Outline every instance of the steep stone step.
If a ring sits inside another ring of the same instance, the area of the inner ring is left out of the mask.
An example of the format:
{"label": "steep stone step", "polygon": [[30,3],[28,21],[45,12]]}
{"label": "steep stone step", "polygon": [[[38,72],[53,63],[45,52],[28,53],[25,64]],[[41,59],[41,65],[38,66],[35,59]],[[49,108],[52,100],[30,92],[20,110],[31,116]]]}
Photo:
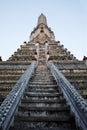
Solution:
{"label": "steep stone step", "polygon": [[[68,127],[70,129],[67,129],[67,128],[64,124],[64,129],[62,125],[63,124],[61,124],[57,126],[57,124],[55,123],[52,124],[51,122],[51,124],[55,127],[51,128],[50,129],[50,122],[47,123],[47,122],[42,123],[44,122],[37,123],[37,124],[36,128],[32,128],[34,125],[35,127],[36,122],[30,123],[22,122],[24,123],[20,122],[20,126],[20,128],[18,127],[19,125],[18,123],[16,123],[17,129],[15,128],[10,128],[10,130],[22,130],[24,127],[24,130],[28,130],[29,129],[30,130],[79,130],[74,127],[76,126],[71,127],[73,126],[68,125]],[[43,125],[43,124],[46,124],[44,128]],[[55,125],[56,126],[54,126],[54,125]]]}
{"label": "steep stone step", "polygon": [[32,89],[33,88],[29,89],[29,92],[34,92],[32,91],[39,92],[45,92],[43,93],[47,92],[52,93],[53,92],[54,93],[58,90],[54,89],[45,89],[47,88],[43,89],[38,89],[34,88]]}
{"label": "steep stone step", "polygon": [[0,87],[0,92],[7,91],[11,91],[12,87],[8,87],[6,86],[1,88]]}
{"label": "steep stone step", "polygon": [[39,83],[39,80],[43,80],[42,81],[44,80],[46,81],[50,80],[50,81],[55,79],[51,76],[48,77],[47,75],[41,73],[40,75],[36,75],[32,77],[33,80],[37,80]]}
{"label": "steep stone step", "polygon": [[74,120],[71,116],[67,116],[63,115],[63,119],[61,115],[60,116],[56,115],[58,116],[36,116],[38,117],[34,116],[31,116],[31,117],[23,115],[17,115],[17,117],[15,117],[16,122],[17,121],[21,121],[32,122],[67,122],[65,123],[70,122],[71,124]]}
{"label": "steep stone step", "polygon": [[[38,82],[43,82],[42,83],[44,82],[49,84],[49,82],[54,82],[56,80],[52,79],[45,79],[47,80],[42,79],[38,79]],[[35,82],[37,82],[37,79],[34,79],[34,83]],[[30,83],[32,83],[33,81],[32,79]]]}
{"label": "steep stone step", "polygon": [[36,97],[31,96],[33,97],[25,95],[24,98],[32,100],[40,100],[38,99],[44,100],[48,100],[46,99],[51,100],[56,100],[64,98],[62,97],[64,96],[59,96],[55,97],[51,96],[52,97],[48,96],[50,97],[45,96],[41,97],[36,96],[38,97],[34,96]]}
{"label": "steep stone step", "polygon": [[[40,79],[44,80],[43,79],[45,80],[48,79],[52,80],[53,78],[52,74],[51,76],[49,76],[45,74],[41,74],[43,73],[39,74],[35,74],[32,78],[33,79],[38,79],[36,80]],[[39,72],[38,71],[38,73],[39,73]]]}
{"label": "steep stone step", "polygon": [[48,104],[53,103],[66,103],[66,100],[64,98],[60,99],[50,100],[52,99],[45,99],[41,100],[41,99],[36,100],[38,99],[32,100],[34,99],[29,99],[23,98],[21,102],[22,103],[50,103]]}
{"label": "steep stone step", "polygon": [[45,58],[44,52],[43,54],[39,55],[39,58],[43,58],[41,57]]}
{"label": "steep stone step", "polygon": [[6,81],[11,80],[18,80],[19,79],[21,75],[0,75],[0,81],[3,80],[5,81],[8,80]]}
{"label": "steep stone step", "polygon": [[[24,103],[22,101],[22,105],[20,105],[20,108],[23,110],[27,110],[25,111],[29,110],[29,112],[31,107],[32,107],[36,109],[37,111],[39,109],[47,111],[47,110],[51,111],[49,110],[55,110],[54,113],[57,109],[57,111],[63,111],[64,112],[65,110],[68,115],[67,111],[67,107],[68,108],[67,105],[64,104],[64,102],[59,102],[61,103],[57,102],[52,103],[54,102],[47,103],[49,102],[38,102],[34,103],[36,102]],[[51,112],[50,114],[52,114]],[[68,109],[68,110],[69,110],[70,109]]]}
{"label": "steep stone step", "polygon": [[52,85],[56,85],[56,81],[55,83],[49,81],[48,83],[48,81],[44,82],[38,81],[40,82],[30,82],[31,85],[49,85],[47,84]]}
{"label": "steep stone step", "polygon": [[[52,75],[48,75],[44,73],[40,73],[39,71],[37,74],[34,75],[32,78],[34,78],[38,80],[38,78],[46,80],[45,79],[53,79],[53,76]],[[39,73],[39,74],[38,74]]]}
{"label": "steep stone step", "polygon": [[57,96],[55,97],[63,96],[63,94],[61,93],[46,93],[42,92],[38,93],[34,92],[26,92],[25,94],[26,96],[30,96],[33,97],[31,96],[36,97],[54,97]]}
{"label": "steep stone step", "polygon": [[[50,103],[49,103],[49,107],[47,103],[47,106],[45,105],[43,106],[44,103],[42,104],[40,103],[40,105],[34,106],[32,107],[32,105],[29,106],[29,105],[23,104],[19,106],[19,111],[26,111],[27,112],[27,111],[38,111],[39,112],[45,111],[45,112],[54,112],[53,115],[55,112],[62,112],[65,113],[65,110],[67,114],[67,110],[69,112],[70,111],[70,107],[68,105],[64,105],[64,102],[62,104],[55,105],[53,104],[54,106],[50,105]],[[52,114],[52,113],[49,113]],[[57,103],[59,103],[57,102]],[[47,102],[48,103],[48,102]],[[19,112],[18,113],[19,113]]]}
{"label": "steep stone step", "polygon": [[47,91],[50,87],[52,89],[56,88],[57,90],[56,83],[55,85],[53,84],[35,84],[31,83],[33,84],[29,84],[29,88],[34,88],[39,89],[40,88],[47,89]]}
{"label": "steep stone step", "polygon": [[8,80],[10,81],[6,80],[4,81],[3,79],[1,82],[0,80],[0,84],[16,84],[17,82],[17,80]]}

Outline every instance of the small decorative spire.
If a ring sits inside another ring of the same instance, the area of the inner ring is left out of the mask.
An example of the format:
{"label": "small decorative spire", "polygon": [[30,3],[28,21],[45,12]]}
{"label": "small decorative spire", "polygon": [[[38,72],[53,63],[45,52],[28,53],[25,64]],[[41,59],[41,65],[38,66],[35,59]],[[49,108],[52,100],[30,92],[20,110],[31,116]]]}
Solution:
{"label": "small decorative spire", "polygon": [[83,58],[83,61],[87,60],[87,57],[85,55]]}
{"label": "small decorative spire", "polygon": [[37,25],[42,24],[48,25],[47,24],[47,22],[46,17],[42,12],[40,16],[39,16]]}
{"label": "small decorative spire", "polygon": [[2,57],[0,55],[0,61],[2,61]]}

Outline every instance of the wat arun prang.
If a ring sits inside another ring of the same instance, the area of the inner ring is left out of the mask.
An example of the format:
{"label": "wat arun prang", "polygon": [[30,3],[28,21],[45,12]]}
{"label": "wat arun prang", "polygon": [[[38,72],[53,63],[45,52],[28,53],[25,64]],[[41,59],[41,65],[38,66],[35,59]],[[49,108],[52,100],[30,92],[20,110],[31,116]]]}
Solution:
{"label": "wat arun prang", "polygon": [[[49,62],[54,64],[62,73],[68,80],[76,89],[83,98],[87,101],[87,71],[86,58],[84,58],[84,61],[80,61],[72,54],[62,45],[61,45],[60,41],[56,41],[55,38],[54,32],[48,27],[47,22],[46,16],[45,16],[42,14],[41,14],[38,19],[37,25],[33,30],[30,35],[29,40],[28,42],[25,41],[15,53],[6,61],[0,61],[0,73],[1,71],[0,78],[0,100],[1,104],[2,102],[6,97],[18,81],[21,76],[32,62],[35,61],[38,63],[37,71],[38,75],[35,80],[31,80],[35,83],[37,78],[38,82],[36,85],[36,87],[40,86],[40,84],[41,80],[43,84],[41,85],[43,86],[45,81],[48,83],[46,79],[43,80],[41,77],[42,75],[43,79],[46,76],[50,76],[49,70],[46,67],[46,62]],[[58,95],[58,93],[53,93],[56,95]],[[41,78],[39,82],[39,80],[38,77]],[[43,76],[45,72],[45,76],[44,76],[43,78]],[[26,97],[27,97],[29,92],[28,92]],[[48,90],[49,93],[49,89],[44,91],[46,91]],[[48,120],[51,118],[47,118]],[[52,127],[53,129],[53,125],[52,123]],[[33,88],[35,92],[35,90],[33,87],[32,90]],[[33,85],[31,84],[30,84],[31,86]],[[26,100],[24,99],[23,99],[24,101]],[[34,117],[33,120],[35,120]],[[67,120],[67,118],[64,119]],[[62,121],[63,117],[61,120]],[[47,70],[47,74],[46,72]],[[40,71],[40,75],[39,73]]]}
{"label": "wat arun prang", "polygon": [[[57,41],[55,40],[55,36],[53,31],[52,31],[50,27],[48,27],[47,22],[46,16],[43,14],[41,14],[38,18],[37,25],[33,30],[30,35],[29,40],[27,43],[26,40],[22,46],[7,60],[9,61],[13,61],[17,62],[22,61],[27,62],[27,61],[31,63],[34,60],[38,60],[40,63],[44,61],[45,64],[46,60],[51,61],[55,64],[66,77],[76,88],[79,92],[84,98],[87,98],[87,87],[86,89],[87,84],[86,79],[87,79],[86,74],[87,76],[87,59],[85,56],[82,61],[78,60],[70,51],[61,44],[59,40]],[[41,58],[39,49],[42,45],[43,51],[44,49],[43,55],[41,60]],[[38,47],[39,45],[39,48]]]}

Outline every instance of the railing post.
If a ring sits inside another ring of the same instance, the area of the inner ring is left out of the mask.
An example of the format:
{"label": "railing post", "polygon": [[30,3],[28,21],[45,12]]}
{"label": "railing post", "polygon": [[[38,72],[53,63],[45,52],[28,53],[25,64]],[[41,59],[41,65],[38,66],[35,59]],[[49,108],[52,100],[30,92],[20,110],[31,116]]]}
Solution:
{"label": "railing post", "polygon": [[25,91],[28,87],[29,82],[31,77],[34,72],[35,69],[37,65],[38,64],[34,61],[25,72],[21,77],[19,80],[8,95],[7,96],[5,100],[3,102],[0,107],[0,130],[8,130],[10,126],[15,115],[16,111],[18,107],[22,97]]}

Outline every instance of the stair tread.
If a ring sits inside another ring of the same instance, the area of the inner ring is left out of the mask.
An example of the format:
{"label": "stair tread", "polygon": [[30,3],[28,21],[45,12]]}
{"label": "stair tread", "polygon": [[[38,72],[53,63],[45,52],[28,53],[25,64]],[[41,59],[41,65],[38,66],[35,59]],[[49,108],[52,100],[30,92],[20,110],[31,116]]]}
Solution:
{"label": "stair tread", "polygon": [[75,128],[70,128],[66,129],[68,128],[58,127],[52,128],[42,127],[38,128],[40,127],[33,128],[31,127],[27,127],[26,125],[22,125],[24,126],[21,126],[21,128],[18,128],[18,125],[17,128],[12,127],[14,128],[10,128],[10,130],[22,130],[24,127],[24,130],[29,130],[27,129],[32,130],[79,130]]}
{"label": "stair tread", "polygon": [[38,122],[39,121],[40,122],[44,122],[45,121],[50,122],[48,121],[52,122],[50,121],[55,122],[55,121],[58,122],[56,121],[63,122],[68,122],[66,121],[71,122],[73,121],[71,116],[65,116],[64,114],[63,118],[60,114],[60,116],[29,116],[21,115],[17,115],[16,118],[16,120],[26,121],[30,122],[28,121],[32,122],[31,121],[35,122],[33,121]]}
{"label": "stair tread", "polygon": [[45,96],[46,98],[46,96],[51,97],[59,96],[63,96],[63,94],[61,93],[46,93],[40,92],[42,93],[32,92],[25,92],[25,95],[29,96],[33,96],[36,97],[34,96],[39,97],[37,96],[41,97]]}
{"label": "stair tread", "polygon": [[29,103],[33,102],[38,103],[61,103],[61,102],[65,103],[67,101],[65,99],[61,99],[57,100],[59,99],[53,100],[46,99],[40,100],[42,99],[35,99],[37,100],[23,98],[21,102],[25,103]]}
{"label": "stair tread", "polygon": [[30,82],[30,84],[44,84],[42,85],[47,84],[47,85],[54,84],[52,85],[57,84],[49,81],[48,83],[48,81],[42,82],[43,81],[37,82],[39,81],[35,82],[31,81],[33,82]]}
{"label": "stair tread", "polygon": [[40,106],[31,107],[33,106],[27,106],[24,104],[25,105],[20,105],[19,108],[20,109],[33,111],[36,110],[40,111],[38,110],[43,111],[60,111],[69,110],[70,108],[70,107],[66,105],[65,106],[57,107],[59,106],[52,107],[54,106],[44,106],[46,107]]}
{"label": "stair tread", "polygon": [[35,87],[36,88],[41,86],[41,88],[48,88],[46,87],[51,88],[55,88],[56,87],[57,89],[56,83],[55,85],[51,84],[29,84],[29,88],[32,87],[32,88]]}
{"label": "stair tread", "polygon": [[[55,90],[43,90],[39,89],[41,90],[35,89],[29,89],[29,92],[44,92],[45,93],[46,92],[53,93],[51,92],[55,93],[57,91]],[[1,91],[1,90],[0,89],[0,91]]]}

